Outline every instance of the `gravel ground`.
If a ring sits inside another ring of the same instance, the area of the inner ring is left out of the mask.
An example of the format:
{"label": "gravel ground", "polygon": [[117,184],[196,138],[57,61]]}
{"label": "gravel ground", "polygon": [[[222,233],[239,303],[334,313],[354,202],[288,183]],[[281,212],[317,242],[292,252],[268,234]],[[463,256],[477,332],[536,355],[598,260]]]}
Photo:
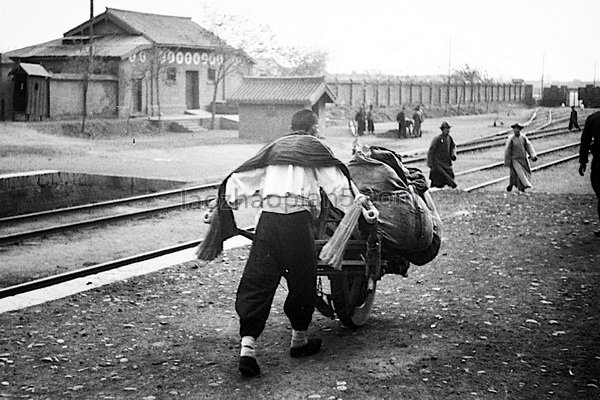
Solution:
{"label": "gravel ground", "polygon": [[591,195],[557,195],[533,193],[527,197],[496,192],[468,194],[446,190],[435,194],[444,223],[443,247],[437,258],[426,266],[410,268],[408,278],[386,274],[379,283],[374,309],[365,327],[353,331],[316,313],[310,332],[325,339],[322,353],[306,359],[291,359],[288,354],[290,326],[282,311],[285,288],[278,290],[266,330],[259,340],[258,356],[263,371],[259,379],[243,379],[236,370],[239,347],[234,302],[236,286],[249,250],[243,248],[230,251],[211,263],[192,262],[27,309],[0,315],[0,396],[12,398],[67,399],[463,399],[597,399],[600,394],[600,322],[599,241],[590,234],[595,213]]}
{"label": "gravel ground", "polygon": [[[249,249],[234,249],[211,263],[191,262],[28,309],[0,314],[0,397],[54,399],[243,399],[600,399],[600,276],[600,243],[590,232],[598,228],[595,204],[588,179],[576,177],[576,163],[533,177],[538,191],[524,196],[497,190],[471,193],[447,190],[433,193],[444,223],[443,246],[437,258],[426,266],[410,268],[408,278],[386,274],[379,283],[374,310],[367,326],[353,331],[316,313],[310,333],[324,337],[324,351],[307,359],[290,359],[288,353],[290,326],[282,311],[285,287],[278,291],[266,331],[259,341],[259,361],[264,372],[258,379],[241,379],[236,367],[239,351],[237,318],[233,307],[236,287]],[[45,135],[27,130],[14,133],[19,124],[2,124],[0,128],[3,168],[12,171],[55,168],[62,166],[132,174],[139,168],[154,177],[217,180],[258,149],[260,144],[188,146],[188,138],[155,136],[135,149],[129,142],[87,140]],[[490,134],[491,115],[451,119],[455,139]],[[426,147],[441,120],[427,119],[424,138],[399,141],[365,138],[401,152],[414,140],[413,148]],[[337,154],[347,154],[351,141],[333,130],[328,139]],[[133,241],[124,226],[120,232],[122,241]],[[206,175],[199,174],[211,159],[215,164]],[[515,120],[527,120],[531,110],[525,110]]]}

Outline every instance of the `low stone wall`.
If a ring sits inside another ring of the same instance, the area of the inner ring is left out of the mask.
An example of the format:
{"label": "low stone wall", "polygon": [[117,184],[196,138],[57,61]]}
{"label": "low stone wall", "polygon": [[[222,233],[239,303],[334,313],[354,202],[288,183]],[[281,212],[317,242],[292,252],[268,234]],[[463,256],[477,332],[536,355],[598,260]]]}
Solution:
{"label": "low stone wall", "polygon": [[89,203],[109,200],[183,187],[185,182],[141,178],[133,177],[100,175],[53,171],[34,171],[34,172],[0,175],[0,217],[4,217]]}

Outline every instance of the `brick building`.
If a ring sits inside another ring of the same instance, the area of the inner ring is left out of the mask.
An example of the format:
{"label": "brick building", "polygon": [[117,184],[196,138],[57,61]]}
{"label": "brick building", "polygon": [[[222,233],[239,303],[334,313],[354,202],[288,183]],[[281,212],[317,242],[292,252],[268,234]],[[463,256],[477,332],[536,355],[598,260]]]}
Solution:
{"label": "brick building", "polygon": [[[87,109],[89,114],[97,116],[116,116],[122,118],[133,116],[152,116],[160,114],[182,114],[188,110],[208,109],[212,103],[215,85],[218,80],[218,68],[225,63],[234,63],[235,70],[218,83],[217,102],[223,102],[241,83],[243,76],[252,72],[253,61],[241,51],[232,48],[214,34],[206,30],[187,17],[177,17],[106,8],[105,12],[67,31],[62,38],[5,53],[0,64],[0,115],[1,119],[64,118],[82,115],[84,82],[88,82]],[[29,86],[38,84],[42,75],[48,85],[46,104],[37,109],[35,115],[27,105],[33,92]],[[93,66],[88,80],[84,79],[89,58]],[[35,71],[36,75],[31,75],[27,71]]]}

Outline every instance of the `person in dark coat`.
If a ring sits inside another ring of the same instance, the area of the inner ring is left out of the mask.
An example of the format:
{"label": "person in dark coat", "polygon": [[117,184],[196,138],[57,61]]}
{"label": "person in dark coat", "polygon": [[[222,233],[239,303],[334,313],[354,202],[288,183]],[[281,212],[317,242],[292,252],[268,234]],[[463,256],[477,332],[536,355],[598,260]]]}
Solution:
{"label": "person in dark coat", "polygon": [[576,111],[574,106],[571,106],[570,120],[569,121],[568,130],[570,131],[574,128],[576,128],[579,132],[581,129],[578,124],[578,116],[577,111]]}
{"label": "person in dark coat", "polygon": [[[588,153],[591,153],[593,158],[592,160],[590,174],[592,187],[595,193],[598,203],[597,208],[599,219],[600,221],[600,111],[597,111],[589,116],[586,120],[581,137],[579,161],[580,165],[579,170],[579,175],[584,177],[588,160]],[[600,230],[593,233],[596,237],[600,238]]]}
{"label": "person in dark coat", "polygon": [[359,110],[356,114],[354,120],[356,121],[357,125],[357,132],[358,136],[363,136],[366,128],[366,114],[364,109],[365,108],[361,106]]}
{"label": "person in dark coat", "polygon": [[399,112],[396,117],[398,124],[398,138],[405,138],[406,136],[406,121],[405,108],[403,105],[401,109]]}
{"label": "person in dark coat", "polygon": [[430,169],[430,174],[431,186],[441,188],[447,185],[453,188],[458,187],[453,177],[455,177],[452,166],[452,162],[456,160],[456,147],[453,139],[449,134],[451,126],[445,121],[440,126],[442,133],[432,140],[428,153],[427,160],[427,164]]}

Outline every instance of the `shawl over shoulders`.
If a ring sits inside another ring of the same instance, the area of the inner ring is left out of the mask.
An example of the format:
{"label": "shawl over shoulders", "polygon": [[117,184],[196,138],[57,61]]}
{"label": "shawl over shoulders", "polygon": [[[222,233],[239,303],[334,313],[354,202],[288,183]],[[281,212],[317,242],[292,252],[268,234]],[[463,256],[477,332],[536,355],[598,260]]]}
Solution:
{"label": "shawl over shoulders", "polygon": [[353,194],[350,175],[347,166],[336,158],[328,147],[316,137],[298,132],[294,132],[270,143],[259,150],[257,154],[245,162],[226,177],[219,187],[215,211],[211,220],[211,226],[197,253],[198,259],[211,260],[223,251],[223,241],[238,234],[233,211],[227,202],[225,193],[228,180],[232,174],[265,167],[269,165],[282,165],[291,164],[311,168],[336,166],[346,176],[350,190]]}

